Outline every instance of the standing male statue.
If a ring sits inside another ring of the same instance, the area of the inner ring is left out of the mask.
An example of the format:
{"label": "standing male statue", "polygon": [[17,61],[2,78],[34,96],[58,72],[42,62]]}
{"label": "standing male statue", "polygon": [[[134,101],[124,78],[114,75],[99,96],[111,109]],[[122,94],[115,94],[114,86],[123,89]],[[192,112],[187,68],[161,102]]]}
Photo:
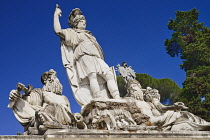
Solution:
{"label": "standing male statue", "polygon": [[54,30],[57,35],[61,38],[61,51],[63,64],[66,70],[69,81],[76,100],[82,106],[89,103],[93,98],[116,98],[114,99],[120,98],[119,92],[115,78],[115,75],[110,67],[104,62],[104,58],[102,50],[95,37],[91,33],[90,31],[85,30],[86,26],[86,20],[79,8],[73,9],[69,16],[68,22],[71,28],[62,29],[59,21],[59,16],[61,16],[62,11],[57,4],[54,15]]}

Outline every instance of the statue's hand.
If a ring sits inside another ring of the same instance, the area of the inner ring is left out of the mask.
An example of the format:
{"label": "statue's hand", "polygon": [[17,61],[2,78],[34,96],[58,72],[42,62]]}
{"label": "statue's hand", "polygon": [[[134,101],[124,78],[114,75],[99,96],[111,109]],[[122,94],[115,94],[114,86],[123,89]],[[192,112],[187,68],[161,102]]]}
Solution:
{"label": "statue's hand", "polygon": [[44,117],[40,111],[37,111],[36,114],[36,118],[37,116],[40,122],[41,120],[41,123],[44,123],[45,122],[45,118]]}
{"label": "statue's hand", "polygon": [[183,102],[177,102],[175,103],[174,104],[174,105],[176,109],[176,110],[187,109],[188,109],[188,106],[187,108]]}
{"label": "statue's hand", "polygon": [[21,98],[21,94],[16,91],[18,90],[11,90],[10,94],[9,95],[9,99],[10,101],[14,101],[18,99],[19,98]]}
{"label": "statue's hand", "polygon": [[60,18],[62,16],[62,12],[59,5],[57,3],[56,5],[55,14],[59,16]]}

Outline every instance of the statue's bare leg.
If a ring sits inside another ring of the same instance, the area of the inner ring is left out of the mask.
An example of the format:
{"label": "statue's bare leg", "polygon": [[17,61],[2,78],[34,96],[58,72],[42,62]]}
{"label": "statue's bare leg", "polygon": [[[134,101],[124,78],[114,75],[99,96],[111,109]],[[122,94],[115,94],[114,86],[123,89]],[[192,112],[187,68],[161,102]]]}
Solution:
{"label": "statue's bare leg", "polygon": [[110,93],[114,99],[116,99],[120,98],[119,89],[118,91],[117,83],[115,82],[113,73],[110,71],[105,75],[103,77],[107,82],[107,86],[110,92]]}
{"label": "statue's bare leg", "polygon": [[90,84],[90,88],[93,93],[94,98],[98,98],[101,97],[100,89],[99,84],[97,78],[97,74],[95,73],[90,73],[88,76],[88,77]]}

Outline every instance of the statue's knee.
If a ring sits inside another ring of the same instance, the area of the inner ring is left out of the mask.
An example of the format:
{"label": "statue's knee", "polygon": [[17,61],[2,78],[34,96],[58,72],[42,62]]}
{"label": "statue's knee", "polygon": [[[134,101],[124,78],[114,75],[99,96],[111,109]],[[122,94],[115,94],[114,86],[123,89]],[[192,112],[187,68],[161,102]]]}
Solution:
{"label": "statue's knee", "polygon": [[110,70],[106,75],[106,80],[113,80],[114,78],[114,76],[112,72]]}
{"label": "statue's knee", "polygon": [[89,80],[96,79],[97,79],[97,74],[95,73],[90,73],[88,76]]}

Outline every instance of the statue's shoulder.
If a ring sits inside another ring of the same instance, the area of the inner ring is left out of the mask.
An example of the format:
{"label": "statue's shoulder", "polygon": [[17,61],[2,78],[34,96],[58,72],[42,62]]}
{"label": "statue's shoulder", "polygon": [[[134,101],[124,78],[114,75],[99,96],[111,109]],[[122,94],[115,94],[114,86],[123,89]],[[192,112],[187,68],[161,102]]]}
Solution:
{"label": "statue's shoulder", "polygon": [[71,28],[67,28],[63,30],[73,31],[74,29]]}
{"label": "statue's shoulder", "polygon": [[36,88],[32,90],[31,93],[32,94],[37,94],[42,95],[43,94],[43,90],[40,88]]}
{"label": "statue's shoulder", "polygon": [[64,29],[65,31],[76,32],[76,30],[72,28],[68,28]]}
{"label": "statue's shoulder", "polygon": [[69,101],[67,97],[64,95],[59,95],[61,96],[66,100],[68,100]]}

